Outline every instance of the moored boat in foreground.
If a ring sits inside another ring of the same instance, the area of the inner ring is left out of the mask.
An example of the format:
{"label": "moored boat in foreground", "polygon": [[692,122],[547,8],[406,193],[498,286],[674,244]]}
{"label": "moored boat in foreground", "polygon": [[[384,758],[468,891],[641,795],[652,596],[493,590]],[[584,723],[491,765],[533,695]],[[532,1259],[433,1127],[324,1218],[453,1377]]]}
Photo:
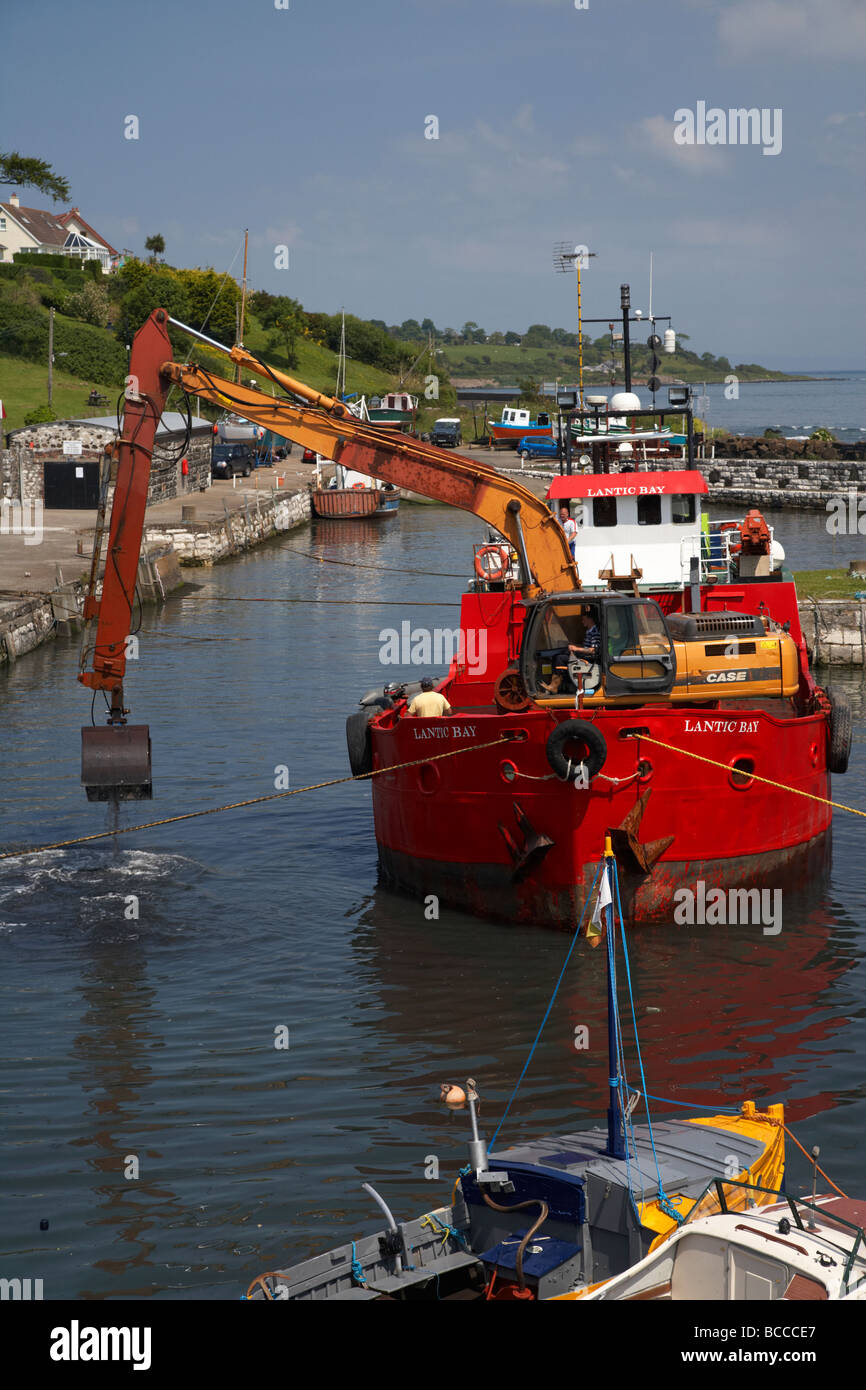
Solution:
{"label": "moored boat in foreground", "polygon": [[[584,931],[593,945],[602,940],[607,954],[609,1108],[606,1126],[569,1131],[505,1148],[487,1147],[478,1132],[476,1083],[470,1078],[463,1087],[443,1086],[444,1099],[468,1104],[471,1132],[468,1165],[461,1170],[450,1202],[408,1222],[398,1221],[383,1198],[368,1182],[363,1187],[386,1215],[386,1228],[285,1269],[267,1271],[251,1284],[247,1297],[291,1301],[483,1299],[489,1301],[534,1300],[584,1288],[630,1267],[650,1250],[655,1241],[677,1229],[714,1176],[729,1172],[776,1195],[784,1177],[785,1131],[782,1105],[771,1105],[763,1114],[748,1100],[732,1113],[660,1120],[651,1118],[637,1033],[625,930],[614,904],[619,900],[615,861],[608,842],[598,885],[598,909]],[[642,1091],[632,1091],[628,1085],[617,985],[617,961],[624,962]],[[633,1123],[633,1111],[642,1100],[646,1107],[646,1123]],[[544,1018],[549,1016],[565,971],[564,966]],[[580,921],[565,965],[584,926]],[[541,1038],[542,1021],[527,1066]],[[497,1134],[518,1091],[516,1087]]]}
{"label": "moored boat in foreground", "polygon": [[716,1179],[678,1229],[627,1272],[590,1288],[558,1295],[555,1301],[738,1301],[866,1301],[866,1201],[855,1201],[837,1193],[815,1196],[809,1201],[794,1196],[768,1193],[760,1186]]}

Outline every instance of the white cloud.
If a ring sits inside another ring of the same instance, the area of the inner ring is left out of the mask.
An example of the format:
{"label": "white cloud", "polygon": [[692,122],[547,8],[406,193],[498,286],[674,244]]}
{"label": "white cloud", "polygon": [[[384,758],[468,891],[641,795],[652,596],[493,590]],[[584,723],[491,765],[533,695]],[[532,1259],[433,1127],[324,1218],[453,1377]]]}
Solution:
{"label": "white cloud", "polygon": [[728,155],[717,146],[697,145],[682,145],[675,142],[674,137],[675,122],[672,117],[657,115],[645,118],[632,128],[632,136],[647,154],[662,158],[681,170],[696,175],[712,172],[717,174],[727,170],[729,163]]}
{"label": "white cloud", "polygon": [[861,0],[738,0],[725,7],[719,18],[719,37],[731,56],[738,58],[801,58],[811,61],[824,59],[858,61],[866,57],[866,4]]}

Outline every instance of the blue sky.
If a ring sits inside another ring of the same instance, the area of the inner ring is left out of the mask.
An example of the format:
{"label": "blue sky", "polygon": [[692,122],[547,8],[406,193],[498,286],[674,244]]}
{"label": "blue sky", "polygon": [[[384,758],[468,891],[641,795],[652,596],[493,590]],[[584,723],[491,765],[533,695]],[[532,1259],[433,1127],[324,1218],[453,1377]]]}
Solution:
{"label": "blue sky", "polygon": [[[632,284],[632,304],[647,311],[649,252],[655,252],[654,308],[691,336],[691,347],[778,367],[860,367],[863,298],[866,0],[589,0],[585,10],[569,0],[292,0],[284,10],[269,0],[148,0],[147,4],[5,0],[1,147],[43,157],[70,180],[73,203],[112,244],[141,252],[146,235],[162,232],[170,263],[228,267],[250,227],[250,280],[255,287],[293,295],[311,309],[352,312],[393,322],[430,315],[441,328],[473,319],[488,330],[525,329],[531,321],[575,328],[574,280],[552,272],[552,246],[564,239],[598,253],[584,279],[586,315],[615,312],[622,280]],[[674,112],[708,106],[782,109],[782,150],[774,157],[751,145],[676,145]],[[274,268],[274,247],[290,246],[289,269]],[[123,139],[126,116],[139,117],[139,140]],[[439,119],[439,140],[424,139],[426,116]],[[21,190],[23,203],[46,205],[34,190]]]}

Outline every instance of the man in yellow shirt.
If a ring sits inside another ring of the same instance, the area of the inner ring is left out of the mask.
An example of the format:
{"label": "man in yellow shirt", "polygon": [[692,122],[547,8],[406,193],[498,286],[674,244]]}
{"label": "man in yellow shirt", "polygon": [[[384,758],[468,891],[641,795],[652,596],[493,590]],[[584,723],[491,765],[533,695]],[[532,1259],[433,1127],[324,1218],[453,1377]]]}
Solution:
{"label": "man in yellow shirt", "polygon": [[421,690],[412,700],[407,709],[407,714],[416,717],[437,717],[450,714],[452,707],[441,693],[434,690],[432,678],[424,678],[421,683]]}

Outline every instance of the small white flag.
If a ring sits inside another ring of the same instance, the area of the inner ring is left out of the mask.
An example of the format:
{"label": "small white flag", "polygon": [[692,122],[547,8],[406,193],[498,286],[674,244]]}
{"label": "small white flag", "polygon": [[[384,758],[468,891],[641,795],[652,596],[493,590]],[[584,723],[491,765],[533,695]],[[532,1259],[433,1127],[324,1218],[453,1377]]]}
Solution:
{"label": "small white flag", "polygon": [[607,864],[605,864],[596,902],[591,921],[596,926],[603,926],[602,917],[603,910],[613,902],[609,883],[609,872]]}

